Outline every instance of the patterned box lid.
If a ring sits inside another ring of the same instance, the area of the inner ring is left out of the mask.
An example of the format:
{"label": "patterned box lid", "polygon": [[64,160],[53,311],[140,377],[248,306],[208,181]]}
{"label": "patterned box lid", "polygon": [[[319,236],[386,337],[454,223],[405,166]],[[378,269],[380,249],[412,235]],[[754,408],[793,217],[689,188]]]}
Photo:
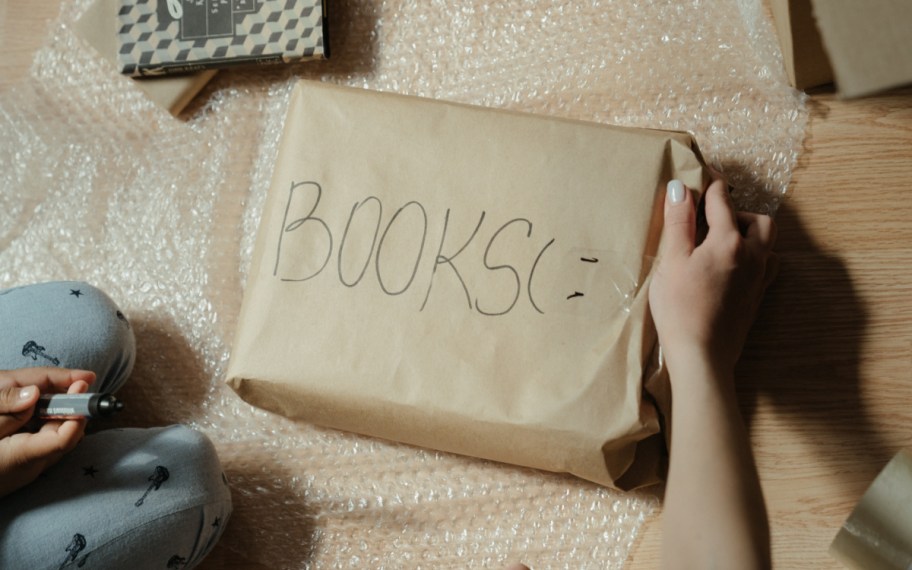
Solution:
{"label": "patterned box lid", "polygon": [[134,76],[196,71],[201,69],[248,63],[283,63],[328,57],[325,29],[327,19],[323,0],[121,0],[117,19],[118,59],[122,73]]}

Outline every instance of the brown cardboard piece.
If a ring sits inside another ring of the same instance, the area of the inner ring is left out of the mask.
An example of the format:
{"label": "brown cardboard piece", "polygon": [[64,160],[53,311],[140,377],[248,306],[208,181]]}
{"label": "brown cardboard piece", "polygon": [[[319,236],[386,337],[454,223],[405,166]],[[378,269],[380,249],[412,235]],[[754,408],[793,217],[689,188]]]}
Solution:
{"label": "brown cardboard piece", "polygon": [[657,481],[659,420],[655,405],[642,389],[653,364],[657,338],[647,312],[647,286],[659,244],[662,198],[667,180],[677,177],[696,190],[704,188],[707,174],[691,137],[683,133],[621,128],[301,82],[292,95],[273,180],[264,209],[226,380],[242,398],[262,408],[316,424],[431,448],[579,476],[598,483],[628,488]]}
{"label": "brown cardboard piece", "polygon": [[912,50],[908,44],[912,35],[912,3],[908,0],[813,0],[814,12],[825,48],[828,53],[840,94],[845,97],[859,97],[912,82]]}
{"label": "brown cardboard piece", "polygon": [[771,0],[770,5],[772,10],[787,73],[791,84],[798,89],[805,89],[833,82],[833,72],[823,45],[812,11],[811,0]]}
{"label": "brown cardboard piece", "polygon": [[[186,75],[134,80],[136,85],[154,102],[176,116],[184,109],[217,72],[216,70],[205,70],[200,72]],[[74,30],[77,35],[85,40],[107,60],[113,64],[117,62],[116,22],[119,0],[96,0],[74,25]]]}
{"label": "brown cardboard piece", "polygon": [[912,567],[912,481],[912,451],[900,450],[875,479],[834,539],[830,547],[830,553],[846,567],[859,570],[907,570]]}
{"label": "brown cardboard piece", "polygon": [[912,3],[905,0],[873,0],[862,2],[855,0],[771,0],[770,4],[781,46],[786,70],[792,85],[801,90],[830,83],[835,80],[841,96],[849,98],[867,95],[912,82],[912,51],[908,47],[909,31],[912,27]]}

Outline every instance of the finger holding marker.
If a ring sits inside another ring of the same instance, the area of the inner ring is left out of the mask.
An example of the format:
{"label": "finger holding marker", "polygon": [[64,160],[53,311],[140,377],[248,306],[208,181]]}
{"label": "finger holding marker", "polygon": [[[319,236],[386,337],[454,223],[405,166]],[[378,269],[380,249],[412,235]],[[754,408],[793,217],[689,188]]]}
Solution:
{"label": "finger holding marker", "polygon": [[43,395],[39,400],[36,413],[37,418],[46,419],[61,420],[82,418],[109,417],[124,409],[124,404],[112,395],[93,393],[88,394],[72,393],[70,394],[59,394]]}
{"label": "finger holding marker", "polygon": [[[45,466],[42,470],[54,463],[65,453],[71,450],[82,439],[87,422],[86,418],[73,418],[64,420],[49,420],[42,423],[38,431],[33,434],[20,434],[30,436],[23,441],[22,449],[23,457],[31,461],[44,462]],[[89,385],[83,381],[76,381],[68,387],[67,394],[71,395],[85,393]]]}
{"label": "finger holding marker", "polygon": [[35,386],[21,386],[13,384],[0,389],[0,439],[9,436],[20,430],[31,419],[41,391]]}
{"label": "finger holding marker", "polygon": [[82,438],[87,421],[82,418],[62,421],[50,421],[44,422],[35,434],[31,434],[26,443],[22,447],[23,456],[28,460],[37,461],[44,461],[48,466],[55,462],[67,452],[71,451]]}
{"label": "finger holding marker", "polygon": [[43,472],[75,447],[83,437],[86,420],[51,421],[44,423],[36,433],[21,432],[0,439],[0,498],[32,482]]}
{"label": "finger holding marker", "polygon": [[0,389],[10,386],[35,386],[43,393],[66,393],[72,384],[80,381],[88,385],[95,381],[95,373],[90,371],[48,367],[35,367],[12,370],[0,371]]}
{"label": "finger holding marker", "polygon": [[0,372],[0,497],[5,495],[29,483],[74,447],[83,437],[86,420],[47,421],[34,433],[20,431],[32,418],[42,392],[76,394],[84,393],[96,376],[92,372],[50,368],[36,368]]}
{"label": "finger holding marker", "polygon": [[42,367],[5,371],[0,371],[0,437],[6,437],[22,429],[34,415],[35,407],[42,393],[79,393],[87,391],[89,384],[95,380],[94,372]]}

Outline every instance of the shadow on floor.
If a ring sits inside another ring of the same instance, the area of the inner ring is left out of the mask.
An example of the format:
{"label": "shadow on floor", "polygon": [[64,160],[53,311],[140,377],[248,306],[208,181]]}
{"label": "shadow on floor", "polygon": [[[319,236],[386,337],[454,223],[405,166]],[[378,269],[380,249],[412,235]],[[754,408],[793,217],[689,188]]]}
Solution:
{"label": "shadow on floor", "polygon": [[796,441],[812,441],[818,456],[808,461],[818,461],[834,473],[849,473],[857,480],[860,465],[866,465],[871,479],[890,458],[892,451],[871,423],[863,405],[860,381],[860,358],[869,317],[864,302],[857,294],[851,278],[842,260],[826,251],[807,234],[797,213],[784,201],[778,212],[779,239],[776,247],[781,259],[779,276],[769,289],[737,370],[739,396],[747,424],[754,430],[754,412],[759,398],[771,401],[776,414],[789,416],[789,424],[794,426]]}

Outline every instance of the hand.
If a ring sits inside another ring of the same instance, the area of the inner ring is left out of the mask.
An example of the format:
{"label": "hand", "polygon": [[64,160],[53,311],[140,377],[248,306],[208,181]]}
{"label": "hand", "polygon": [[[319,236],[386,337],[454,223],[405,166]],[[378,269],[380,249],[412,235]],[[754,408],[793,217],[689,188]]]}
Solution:
{"label": "hand", "polygon": [[725,183],[717,179],[711,183],[705,194],[705,209],[709,230],[704,242],[696,246],[696,217],[693,196],[679,181],[670,181],[665,203],[665,239],[657,270],[649,290],[650,305],[664,355],[670,370],[685,365],[689,358],[698,358],[720,367],[720,372],[731,373],[740,355],[764,293],[778,271],[778,257],[771,251],[776,237],[776,226],[769,216],[734,211]]}
{"label": "hand", "polygon": [[30,483],[41,473],[56,462],[67,452],[73,449],[83,436],[86,420],[46,421],[33,433],[21,431],[32,418],[40,395],[44,393],[84,393],[95,378],[94,372],[51,368],[27,368],[11,371],[0,371],[0,498]]}

